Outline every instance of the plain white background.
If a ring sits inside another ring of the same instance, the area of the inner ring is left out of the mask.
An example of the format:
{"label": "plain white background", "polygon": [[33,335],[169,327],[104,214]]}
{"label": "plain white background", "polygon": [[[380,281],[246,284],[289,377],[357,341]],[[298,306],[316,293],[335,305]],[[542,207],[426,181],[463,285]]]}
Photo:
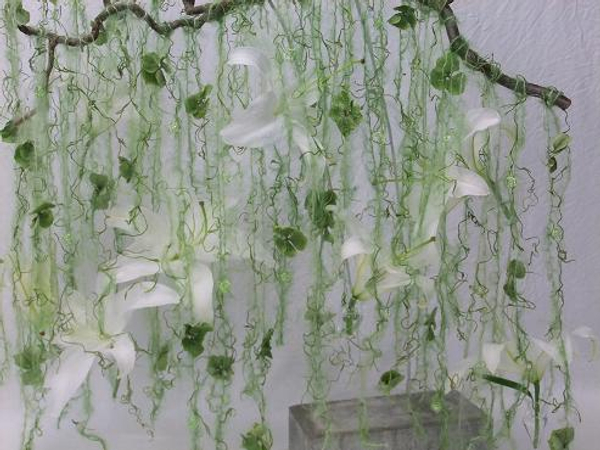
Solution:
{"label": "plain white background", "polygon": [[[493,54],[507,73],[521,74],[530,80],[559,87],[574,100],[568,115],[573,143],[573,175],[565,206],[565,221],[567,248],[574,262],[565,267],[566,317],[567,329],[586,324],[600,334],[600,3],[596,0],[480,0],[476,1],[458,0],[453,3],[463,32],[474,46],[485,54]],[[110,441],[111,448],[117,450],[134,448],[184,450],[187,446],[185,409],[180,408],[189,393],[182,386],[170,393],[154,441],[148,440],[124,407],[108,401],[96,403],[96,419],[92,424],[105,435],[113,436]],[[287,441],[287,407],[301,401],[304,369],[304,358],[301,345],[302,321],[290,330],[294,337],[285,348],[277,349],[267,389],[270,408],[270,422],[274,427],[277,450],[285,449]],[[573,367],[573,380],[576,400],[583,417],[573,450],[586,450],[597,447],[600,437],[600,364],[583,361]],[[13,377],[0,390],[0,450],[17,450],[19,441],[21,409],[18,386]],[[0,209],[0,254],[5,254],[10,243],[13,179],[12,146],[0,143],[0,190],[4,193]],[[62,432],[51,431],[40,441],[39,450],[99,448],[75,435],[69,423],[65,423]],[[238,441],[237,436],[256,419],[247,413],[252,410],[247,400],[232,398],[233,404],[240,410],[232,423],[233,449]],[[545,151],[545,133],[538,120],[539,128],[529,127],[525,152],[542,158]],[[109,399],[108,386],[102,381],[97,379],[95,385],[101,398]],[[347,385],[339,388],[335,395],[340,397],[349,396],[353,386]],[[27,0],[23,4],[30,10],[36,10],[39,1]],[[2,70],[8,65],[0,58]],[[4,41],[0,49],[4,58]]]}

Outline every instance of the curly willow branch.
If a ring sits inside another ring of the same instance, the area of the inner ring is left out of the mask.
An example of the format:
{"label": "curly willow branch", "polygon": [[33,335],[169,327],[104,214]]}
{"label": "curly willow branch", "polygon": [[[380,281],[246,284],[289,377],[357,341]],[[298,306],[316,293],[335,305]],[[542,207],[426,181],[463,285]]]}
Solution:
{"label": "curly willow branch", "polygon": [[[439,11],[440,17],[445,26],[447,35],[450,42],[452,51],[456,53],[466,63],[473,69],[482,73],[491,81],[515,92],[521,94],[542,99],[549,105],[556,106],[565,111],[571,106],[571,100],[555,88],[541,86],[537,84],[520,81],[501,72],[498,66],[490,62],[471,49],[465,38],[462,36],[457,23],[457,18],[450,5],[454,0],[448,0]],[[418,2],[432,8],[432,0],[418,0]]]}
{"label": "curly willow branch", "polygon": [[[21,32],[30,36],[45,36],[49,42],[46,81],[47,87],[54,66],[55,50],[58,45],[64,45],[72,47],[80,47],[88,45],[96,41],[103,28],[103,23],[111,16],[124,11],[128,11],[147,23],[150,28],[158,34],[166,36],[178,28],[188,27],[199,29],[207,22],[218,20],[237,6],[262,3],[262,0],[225,0],[217,4],[211,3],[196,6],[194,0],[183,0],[184,11],[187,15],[196,17],[187,17],[167,22],[159,22],[151,16],[139,5],[135,3],[125,2],[111,3],[110,0],[104,0],[105,9],[99,13],[93,21],[91,31],[87,34],[77,37],[71,37],[50,32],[40,28],[22,24],[18,27]],[[542,99],[548,104],[556,106],[565,111],[571,106],[571,100],[553,87],[544,87],[533,83],[520,81],[501,72],[497,65],[491,63],[471,49],[459,30],[456,17],[450,5],[454,0],[447,0],[439,10],[440,17],[445,26],[452,50],[464,60],[469,66],[485,75],[489,80],[515,92]],[[435,1],[429,0],[416,0],[422,4],[431,7]]]}

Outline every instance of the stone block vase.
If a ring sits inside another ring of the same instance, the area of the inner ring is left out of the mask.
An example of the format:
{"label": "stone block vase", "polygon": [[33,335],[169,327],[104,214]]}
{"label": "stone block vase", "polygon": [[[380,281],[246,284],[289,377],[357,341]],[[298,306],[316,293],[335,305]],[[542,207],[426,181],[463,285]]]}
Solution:
{"label": "stone block vase", "polygon": [[355,399],[328,402],[326,417],[317,417],[315,404],[299,404],[291,407],[289,417],[289,450],[488,450],[485,428],[488,423],[486,415],[457,391],[452,391],[444,397],[442,402],[432,403],[434,392],[426,392]]}

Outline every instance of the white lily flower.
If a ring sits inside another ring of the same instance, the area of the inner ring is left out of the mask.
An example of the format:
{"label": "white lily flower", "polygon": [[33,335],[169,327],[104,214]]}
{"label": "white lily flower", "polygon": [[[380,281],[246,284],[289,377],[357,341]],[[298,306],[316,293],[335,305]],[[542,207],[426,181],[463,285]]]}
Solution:
{"label": "white lily flower", "polygon": [[[210,264],[215,260],[218,247],[217,221],[208,205],[200,202],[192,202],[184,219],[186,245],[193,249],[192,261],[187,265],[188,260],[183,258],[185,249],[180,248],[179,242],[175,237],[178,223],[172,223],[170,219],[143,207],[135,208],[128,206],[118,205],[106,212],[106,224],[125,232],[129,235],[123,254],[118,256],[111,270],[115,277],[117,283],[125,283],[156,274],[160,272],[178,281],[181,288],[190,293],[192,310],[196,321],[211,323],[213,319],[212,297],[214,282]],[[130,212],[140,211],[134,218],[130,218]]]}
{"label": "white lily flower", "polygon": [[[351,216],[346,222],[351,234],[343,243],[341,249],[341,256],[342,262],[350,259],[354,259],[354,280],[352,288],[352,295],[359,300],[366,300],[375,295],[391,292],[412,282],[411,278],[403,266],[396,266],[389,262],[385,262],[380,266],[374,266],[375,260],[376,248],[369,238],[367,233],[359,222]],[[389,258],[381,257],[384,261]]]}
{"label": "white lily flower", "polygon": [[489,129],[500,124],[501,120],[501,116],[496,110],[489,108],[476,108],[467,111],[466,118],[469,129],[469,133],[465,137],[465,141],[478,133]]}
{"label": "white lily flower", "polygon": [[45,387],[49,390],[47,396],[48,412],[50,417],[57,418],[65,406],[85,381],[97,357],[107,358],[114,361],[117,366],[120,378],[126,376],[133,370],[135,363],[135,347],[130,335],[124,332],[133,311],[141,309],[179,303],[179,295],[173,290],[165,286],[148,282],[142,282],[103,298],[104,316],[100,322],[86,309],[95,303],[86,299],[78,292],[72,293],[66,300],[73,322],[68,333],[61,334],[56,343],[63,348],[57,365],[49,370]]}
{"label": "white lily flower", "polygon": [[274,144],[288,136],[288,127],[292,127],[290,135],[292,141],[299,149],[303,157],[307,158],[309,167],[321,174],[324,168],[325,162],[323,158],[316,156],[320,151],[321,146],[319,142],[311,137],[306,125],[305,115],[306,108],[316,102],[314,89],[300,89],[290,92],[280,92],[275,89],[270,59],[262,50],[252,47],[239,47],[231,50],[227,64],[248,66],[257,69],[262,78],[263,93],[252,101],[245,110],[234,111],[231,123],[222,129],[220,134],[225,143],[234,146],[253,148],[265,147]]}
{"label": "white lily flower", "polygon": [[[561,353],[560,344],[558,340],[547,341],[535,338],[530,338],[529,342],[524,342],[520,351],[517,342],[513,340],[502,344],[487,343],[482,346],[482,358],[489,371],[493,374],[500,372],[516,376],[523,380],[527,380],[533,383],[540,382],[546,372],[552,364],[560,365],[564,362]],[[571,363],[575,353],[572,338],[576,337],[588,339],[595,346],[597,342],[597,338],[589,327],[581,327],[564,336],[564,350],[567,363]]]}

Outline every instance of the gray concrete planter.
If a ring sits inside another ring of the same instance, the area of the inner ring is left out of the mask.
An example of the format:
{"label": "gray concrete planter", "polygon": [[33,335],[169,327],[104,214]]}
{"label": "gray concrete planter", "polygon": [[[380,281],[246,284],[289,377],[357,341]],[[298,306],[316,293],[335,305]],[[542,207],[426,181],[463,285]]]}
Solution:
{"label": "gray concrete planter", "polygon": [[[315,417],[313,404],[292,405],[289,416],[289,450],[464,450],[488,450],[484,429],[487,422],[485,414],[478,408],[457,392],[452,392],[445,396],[441,410],[435,413],[431,406],[433,395],[432,391],[407,395],[396,395],[366,398],[362,400],[356,399],[328,402],[328,419]],[[367,426],[359,426],[361,420],[366,422]],[[361,432],[363,429],[368,429],[368,433]]]}

